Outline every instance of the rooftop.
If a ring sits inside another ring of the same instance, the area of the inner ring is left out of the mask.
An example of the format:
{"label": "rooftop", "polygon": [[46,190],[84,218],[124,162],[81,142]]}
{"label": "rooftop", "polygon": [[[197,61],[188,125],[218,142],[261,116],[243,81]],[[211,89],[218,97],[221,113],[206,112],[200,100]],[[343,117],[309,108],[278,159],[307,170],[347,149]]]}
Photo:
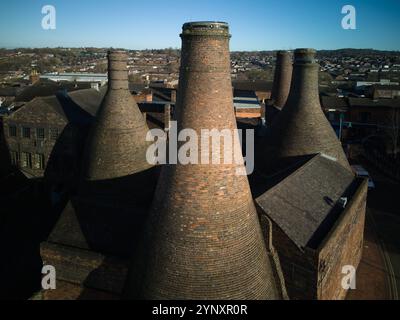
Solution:
{"label": "rooftop", "polygon": [[256,91],[271,91],[272,89],[273,82],[272,81],[258,80],[234,80],[233,79],[232,84],[235,90]]}
{"label": "rooftop", "polygon": [[381,107],[392,108],[400,108],[400,99],[383,99],[375,100],[367,98],[349,98],[348,101],[350,107],[378,107],[383,108]]}
{"label": "rooftop", "polygon": [[301,250],[306,247],[316,248],[326,234],[327,225],[332,223],[332,216],[339,201],[344,195],[355,179],[353,174],[335,161],[324,155],[318,154],[313,157],[293,172],[288,170],[289,174],[279,183],[274,186],[256,199],[256,201],[263,210]]}
{"label": "rooftop", "polygon": [[55,94],[59,91],[62,90],[72,91],[82,89],[87,89],[91,87],[89,83],[79,84],[70,82],[71,83],[58,83],[47,79],[43,79],[38,82],[32,85],[25,87],[16,97],[15,102],[28,102],[32,100],[36,97],[43,97],[50,96]]}

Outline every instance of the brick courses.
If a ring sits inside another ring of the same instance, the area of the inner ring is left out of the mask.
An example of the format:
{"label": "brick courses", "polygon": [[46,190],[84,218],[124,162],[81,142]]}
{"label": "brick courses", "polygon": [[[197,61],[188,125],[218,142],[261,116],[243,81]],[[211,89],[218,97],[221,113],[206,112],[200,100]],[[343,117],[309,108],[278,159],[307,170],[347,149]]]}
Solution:
{"label": "brick courses", "polygon": [[109,69],[109,84],[108,91],[98,111],[94,125],[89,134],[84,163],[84,179],[90,181],[94,181],[118,178],[127,176],[150,168],[151,166],[146,159],[146,152],[149,144],[145,140],[148,129],[147,125],[134,99],[128,89],[127,53],[123,51],[112,51],[108,53]]}
{"label": "brick courses", "polygon": [[292,68],[292,55],[287,51],[278,51],[276,55],[276,65],[275,69],[273,85],[271,95],[271,99],[277,108],[282,109],[286,103],[289,93],[291,83],[293,66]]}
{"label": "brick courses", "polygon": [[[150,215],[144,233],[142,245],[139,251],[134,255],[125,291],[126,298],[153,299],[279,299],[280,297],[271,263],[268,257],[255,208],[250,191],[247,176],[236,176],[237,165],[178,165],[163,166]],[[230,73],[229,32],[227,23],[185,23],[182,34],[182,60],[176,110],[178,129],[193,128],[199,135],[201,129],[236,129]]]}
{"label": "brick courses", "polygon": [[267,141],[265,151],[265,170],[276,168],[277,165],[284,165],[296,158],[307,155],[320,153],[324,153],[329,156],[336,158],[339,163],[350,171],[351,169],[343,150],[341,144],[329,122],[326,118],[322,110],[319,99],[318,84],[318,74],[319,66],[315,61],[315,50],[311,49],[296,49],[294,53],[294,60],[292,81],[289,95],[285,106],[274,121],[272,125],[270,134]]}

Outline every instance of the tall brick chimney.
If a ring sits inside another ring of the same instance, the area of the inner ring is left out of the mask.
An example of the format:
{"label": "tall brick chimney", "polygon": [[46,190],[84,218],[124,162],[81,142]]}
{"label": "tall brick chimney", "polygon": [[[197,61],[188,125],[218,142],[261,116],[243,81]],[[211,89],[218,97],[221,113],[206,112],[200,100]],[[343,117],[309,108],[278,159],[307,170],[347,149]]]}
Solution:
{"label": "tall brick chimney", "polygon": [[[236,175],[236,169],[244,165],[226,164],[215,165],[209,164],[196,164],[178,165],[167,165],[163,167],[140,249],[133,257],[133,261],[125,289],[126,298],[152,299],[280,299],[279,291],[275,281],[273,268],[268,257],[247,177]],[[229,30],[227,23],[217,22],[192,22],[183,25],[182,40],[182,55],[179,86],[176,111],[179,131],[185,128],[192,128],[200,135],[200,129],[236,129],[230,73]],[[210,150],[199,147],[199,152]]]}
{"label": "tall brick chimney", "polygon": [[292,55],[287,51],[278,51],[276,55],[276,64],[274,76],[274,80],[271,95],[271,100],[273,100],[274,105],[280,109],[282,109],[286,103],[290,88],[292,75]]}
{"label": "tall brick chimney", "polygon": [[288,160],[307,155],[319,153],[323,153],[334,158],[345,167],[351,170],[348,162],[341,145],[332,127],[323,112],[320,103],[319,96],[318,79],[319,65],[315,60],[316,51],[312,49],[297,49],[294,53],[294,60],[292,81],[289,95],[285,106],[273,123],[268,141],[269,149],[266,153],[268,166],[273,166],[277,163],[284,164]]}
{"label": "tall brick chimney", "polygon": [[130,93],[128,87],[127,53],[123,51],[110,51],[108,54],[108,90],[100,107],[94,124],[89,135],[84,163],[84,179],[92,181],[111,179],[127,176],[147,169],[151,167],[146,160],[146,153],[148,145],[145,139],[148,131],[147,125],[134,99]]}

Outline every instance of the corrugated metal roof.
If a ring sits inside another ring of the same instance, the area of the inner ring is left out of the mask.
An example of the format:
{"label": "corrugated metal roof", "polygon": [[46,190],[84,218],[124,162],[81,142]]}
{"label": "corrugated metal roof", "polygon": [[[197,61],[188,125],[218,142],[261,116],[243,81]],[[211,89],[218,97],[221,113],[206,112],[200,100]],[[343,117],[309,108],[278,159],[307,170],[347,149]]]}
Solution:
{"label": "corrugated metal roof", "polygon": [[255,97],[234,97],[234,107],[237,108],[243,108],[247,109],[252,108],[260,108],[260,104],[257,98]]}

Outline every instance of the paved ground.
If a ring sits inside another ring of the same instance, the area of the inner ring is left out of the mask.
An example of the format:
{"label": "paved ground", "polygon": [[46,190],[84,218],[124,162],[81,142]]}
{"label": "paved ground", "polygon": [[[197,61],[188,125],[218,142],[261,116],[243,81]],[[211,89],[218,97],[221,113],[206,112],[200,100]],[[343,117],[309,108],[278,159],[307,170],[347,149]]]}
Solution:
{"label": "paved ground", "polygon": [[385,260],[388,269],[393,299],[398,299],[400,294],[400,183],[393,181],[381,174],[371,166],[367,164],[365,164],[377,186],[375,190],[371,191],[369,195],[368,204],[377,234],[383,248]]}
{"label": "paved ground", "polygon": [[[370,191],[368,195],[368,210],[366,227],[364,257],[359,269],[360,285],[360,291],[366,291],[370,290],[370,293],[359,294],[350,293],[348,298],[375,299],[399,299],[400,293],[400,184],[383,175],[367,162],[362,161],[361,163],[369,172],[376,185],[376,189]],[[382,283],[382,276],[385,275],[385,284]],[[380,257],[376,252],[380,251]]]}
{"label": "paved ground", "polygon": [[371,214],[367,211],[364,239],[364,246],[362,259],[357,270],[357,275],[356,290],[350,290],[347,296],[347,300],[387,300],[392,299],[388,279],[388,274],[381,245],[371,219]]}

